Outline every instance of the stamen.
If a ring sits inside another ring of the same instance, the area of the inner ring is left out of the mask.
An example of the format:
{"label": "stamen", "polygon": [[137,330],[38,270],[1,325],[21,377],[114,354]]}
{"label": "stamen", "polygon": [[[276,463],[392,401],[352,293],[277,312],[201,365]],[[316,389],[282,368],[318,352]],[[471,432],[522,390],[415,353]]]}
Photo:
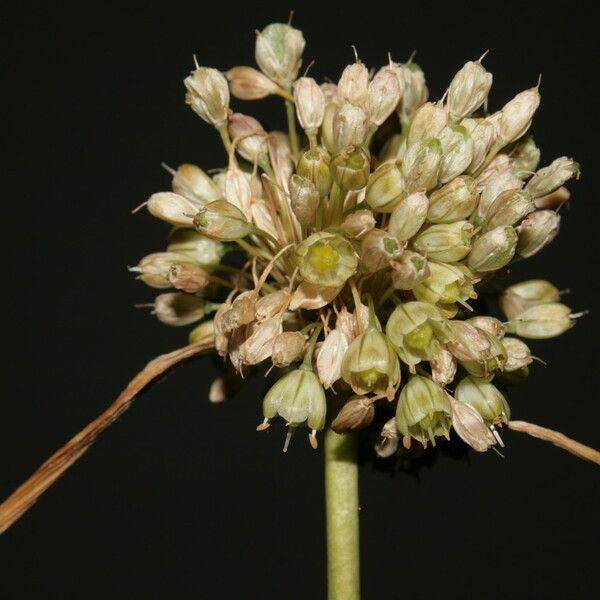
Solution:
{"label": "stamen", "polygon": [[432,427],[428,427],[427,429],[427,433],[430,441],[433,447],[435,447],[436,446],[435,437],[431,428]]}
{"label": "stamen", "polygon": [[177,171],[164,162],[161,162],[161,167],[162,167],[169,173],[173,176],[175,176]]}
{"label": "stamen", "polygon": [[311,446],[313,449],[317,449],[318,445],[318,441],[316,437],[316,430],[312,429],[311,433],[308,434],[309,442]]}
{"label": "stamen", "polygon": [[505,445],[499,433],[493,424],[490,428],[491,431],[497,441],[499,445],[504,449]]}
{"label": "stamen", "polygon": [[283,452],[286,453],[288,449],[291,438],[295,430],[296,429],[292,427],[288,427],[288,428],[283,448]]}
{"label": "stamen", "polygon": [[268,418],[265,418],[263,422],[256,427],[256,431],[263,431],[269,428],[270,427],[270,423]]}

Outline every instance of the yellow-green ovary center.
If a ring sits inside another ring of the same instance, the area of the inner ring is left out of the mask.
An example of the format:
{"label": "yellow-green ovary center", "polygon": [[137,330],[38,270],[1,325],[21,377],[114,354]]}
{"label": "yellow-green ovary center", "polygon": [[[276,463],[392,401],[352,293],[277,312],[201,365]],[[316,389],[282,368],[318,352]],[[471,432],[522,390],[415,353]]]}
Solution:
{"label": "yellow-green ovary center", "polygon": [[310,249],[309,256],[309,264],[315,269],[321,272],[327,272],[336,268],[340,259],[340,256],[338,252],[330,246],[325,244],[316,244]]}

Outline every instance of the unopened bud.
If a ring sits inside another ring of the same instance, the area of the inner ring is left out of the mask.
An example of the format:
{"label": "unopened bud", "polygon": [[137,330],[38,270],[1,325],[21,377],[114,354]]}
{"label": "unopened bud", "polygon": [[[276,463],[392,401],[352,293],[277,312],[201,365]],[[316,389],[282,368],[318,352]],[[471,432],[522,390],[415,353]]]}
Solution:
{"label": "unopened bud", "polygon": [[291,178],[289,184],[291,208],[300,223],[306,225],[311,223],[318,207],[320,199],[319,191],[313,182],[309,179],[295,174]]}
{"label": "unopened bud", "polygon": [[153,313],[160,321],[171,326],[182,326],[190,324],[201,319],[207,313],[207,309],[212,306],[203,299],[195,295],[180,293],[167,293],[156,296]]}
{"label": "unopened bud", "polygon": [[179,167],[173,176],[172,185],[173,192],[186,198],[196,204],[205,204],[214,200],[220,199],[223,195],[210,176],[197,166],[190,164],[184,164]]}
{"label": "unopened bud", "polygon": [[467,129],[461,125],[450,125],[443,130],[439,136],[439,140],[442,148],[442,156],[439,173],[439,179],[440,183],[445,183],[466,171],[472,160],[473,156],[473,150],[470,135]]}
{"label": "unopened bud", "polygon": [[268,152],[268,148],[266,138],[266,133],[261,125],[257,120],[250,116],[239,113],[233,113],[229,119],[229,134],[232,140],[238,140],[236,148],[240,155],[247,160],[253,163],[258,161],[260,157],[265,156]]}
{"label": "unopened bud", "polygon": [[200,67],[184,80],[187,90],[186,101],[201,118],[210,124],[217,126],[221,125],[227,121],[229,106],[229,87],[226,79],[221,72],[212,68]]}
{"label": "unopened bud", "polygon": [[[316,367],[319,378],[326,389],[330,388],[333,384],[341,378],[342,362],[351,338],[344,333],[338,322],[337,328],[329,332],[319,350],[316,361]],[[354,325],[354,319],[352,321]]]}
{"label": "unopened bud", "polygon": [[441,386],[447,386],[453,381],[457,370],[457,362],[451,352],[444,348],[441,348],[437,354],[430,360],[432,378],[434,382]]}
{"label": "unopened bud", "polygon": [[537,86],[524,91],[518,94],[503,107],[498,124],[498,136],[502,145],[506,145],[518,139],[526,133],[530,126],[533,116],[537,109],[540,103],[540,96]]}
{"label": "unopened bud", "polygon": [[535,198],[544,196],[554,191],[561,186],[567,181],[573,177],[579,178],[580,168],[578,163],[566,157],[561,157],[552,162],[550,165],[539,170],[535,174],[527,184],[525,189]]}
{"label": "unopened bud", "polygon": [[366,186],[369,178],[370,166],[370,156],[368,151],[363,147],[355,148],[349,147],[347,150],[343,150],[334,157],[331,162],[331,171],[333,180],[337,183],[341,190],[357,190]]}
{"label": "unopened bud", "polygon": [[430,138],[414,144],[407,151],[404,157],[402,168],[405,179],[405,185],[408,192],[421,191],[427,191],[433,188],[438,184],[441,160],[442,158],[442,147],[438,138]]}
{"label": "unopened bud", "polygon": [[473,278],[471,273],[468,268],[460,264],[439,263],[431,261],[429,263],[430,275],[413,289],[413,293],[418,300],[435,304],[449,305],[458,302],[466,302],[473,294]]}
{"label": "unopened bud", "polygon": [[225,246],[221,242],[206,237],[193,229],[180,228],[172,231],[169,237],[169,244],[166,251],[185,255],[201,266],[207,269],[212,269],[219,265],[222,258],[226,252]]}
{"label": "unopened bud", "polygon": [[418,108],[427,101],[428,95],[428,90],[426,85],[424,73],[416,63],[411,62],[406,64],[393,64],[388,67],[396,69],[402,81],[403,94],[399,109],[400,117],[403,122],[410,122]]}
{"label": "unopened bud", "polygon": [[528,280],[511,285],[503,291],[499,298],[500,307],[508,319],[513,320],[530,307],[543,304],[558,302],[560,298],[560,294],[558,289],[548,281],[538,279],[536,280]]}
{"label": "unopened bud", "polygon": [[428,220],[434,223],[450,223],[468,218],[476,208],[479,197],[476,184],[473,178],[468,176],[459,176],[432,193],[429,198],[429,206],[427,214]]}
{"label": "unopened bud", "polygon": [[370,231],[375,227],[376,221],[372,211],[365,209],[359,209],[349,214],[344,220],[340,226],[340,228],[346,236],[355,239],[360,238]]}
{"label": "unopened bud", "polygon": [[370,122],[378,127],[394,112],[401,98],[401,90],[398,77],[389,70],[381,69],[373,78],[368,87],[368,111]]}
{"label": "unopened bud", "polygon": [[325,110],[325,98],[322,90],[313,78],[303,77],[294,82],[294,95],[296,111],[300,124],[305,131],[315,134],[323,121]]}
{"label": "unopened bud", "polygon": [[302,32],[286,24],[274,23],[264,28],[257,36],[255,50],[255,59],[262,72],[278,84],[287,87],[296,77],[301,64],[301,58],[305,43]]}
{"label": "unopened bud", "polygon": [[360,62],[355,63],[347,66],[343,71],[337,86],[337,96],[340,102],[346,102],[359,107],[366,107],[368,96],[369,73],[364,64]]}
{"label": "unopened bud", "polygon": [[132,272],[139,273],[137,278],[147,285],[154,288],[161,289],[165,289],[172,286],[168,278],[169,271],[172,266],[177,263],[193,263],[193,260],[188,256],[172,252],[160,252],[158,253],[153,253],[144,257],[136,266],[129,269]]}
{"label": "unopened bud", "polygon": [[367,114],[361,107],[353,105],[349,103],[345,103],[339,109],[335,115],[333,120],[334,142],[337,148],[344,149],[350,146],[360,146],[364,141],[368,132],[369,123]]}
{"label": "unopened bud", "polygon": [[460,381],[455,390],[455,396],[456,400],[466,403],[475,409],[481,416],[488,427],[495,425],[499,425],[506,423],[510,420],[510,409],[505,398],[497,388],[492,384],[480,379],[472,377],[466,377]]}
{"label": "unopened bud", "polygon": [[432,225],[424,229],[412,242],[414,249],[428,258],[444,262],[456,262],[461,260],[471,251],[471,238],[474,230],[473,225],[465,221],[456,221],[458,222],[447,224],[440,224]]}
{"label": "unopened bud", "polygon": [[510,337],[505,337],[502,341],[507,353],[507,360],[504,366],[504,370],[507,372],[513,372],[526,367],[533,362],[530,349],[524,342],[516,338]]}
{"label": "unopened bud", "polygon": [[508,226],[515,225],[527,215],[535,210],[535,206],[531,194],[525,190],[512,189],[501,193],[496,198],[489,208],[485,216],[488,228],[491,229],[502,226]]}
{"label": "unopened bud", "polygon": [[262,73],[254,68],[246,66],[238,66],[229,70],[226,74],[230,87],[231,94],[238,99],[247,100],[256,100],[264,98],[279,91],[277,85]]}
{"label": "unopened bud", "polygon": [[205,321],[198,325],[189,333],[188,340],[190,344],[203,343],[211,340],[215,338],[214,322],[213,320]]}
{"label": "unopened bud", "polygon": [[169,269],[168,278],[173,287],[184,292],[191,293],[195,293],[208,286],[210,279],[208,273],[201,267],[197,265],[183,264],[175,264]]}
{"label": "unopened bud", "polygon": [[511,157],[513,160],[513,170],[517,176],[526,178],[537,169],[540,159],[541,153],[534,140],[530,135],[526,139],[519,143],[511,153]]}
{"label": "unopened bud", "polygon": [[277,367],[284,367],[301,359],[304,355],[305,341],[304,335],[298,331],[282,332],[274,339],[272,353],[271,357],[273,365]]}
{"label": "unopened bud", "polygon": [[397,258],[391,261],[390,265],[392,269],[391,274],[392,283],[395,289],[410,290],[430,276],[430,272],[426,258],[416,252],[409,250],[406,250]]}
{"label": "unopened bud", "polygon": [[382,164],[373,172],[369,178],[365,195],[365,200],[369,206],[378,212],[392,212],[397,205],[405,198],[406,192],[403,175],[397,163],[390,161]]}
{"label": "unopened bud", "polygon": [[429,202],[424,192],[415,192],[405,197],[393,210],[388,225],[388,232],[396,237],[400,240],[408,240],[414,236],[420,229],[427,217]]}
{"label": "unopened bud", "polygon": [[340,434],[348,433],[363,429],[371,424],[374,418],[375,412],[372,402],[367,398],[363,396],[353,396],[343,406],[331,424],[332,429]]}
{"label": "unopened bud", "polygon": [[195,229],[204,235],[211,238],[224,241],[232,241],[246,237],[252,230],[252,226],[246,219],[243,213],[235,206],[225,200],[218,200],[208,204],[195,215],[193,222]]}
{"label": "unopened bud", "polygon": [[490,316],[476,316],[466,320],[467,323],[481,330],[490,335],[499,339],[503,338],[505,331],[504,325],[497,319]]}
{"label": "unopened bud", "polygon": [[479,452],[484,452],[497,443],[497,441],[492,432],[488,428],[479,412],[472,406],[464,402],[451,398],[452,413],[452,426],[460,438],[475,450]]}
{"label": "unopened bud", "polygon": [[508,264],[512,259],[515,253],[517,241],[518,240],[516,231],[511,226],[500,226],[485,233],[474,242],[467,263],[470,268],[477,272],[485,272],[498,270]]}
{"label": "unopened bud", "polygon": [[160,192],[152,195],[147,202],[148,211],[155,217],[164,221],[172,225],[179,226],[188,227],[192,226],[194,216],[198,210],[198,204],[190,202],[189,200],[175,193],[169,192]]}
{"label": "unopened bud", "polygon": [[278,315],[288,307],[291,297],[291,293],[287,290],[279,290],[265,295],[258,299],[254,307],[256,321],[259,322],[269,319]]}
{"label": "unopened bud", "polygon": [[553,301],[552,303],[542,304],[530,307],[516,317],[507,324],[507,332],[512,333],[524,338],[533,339],[546,339],[558,336],[565,332],[575,325],[575,321],[570,308],[562,304]]}
{"label": "unopened bud", "polygon": [[482,189],[477,210],[477,215],[480,220],[485,220],[487,213],[498,196],[504,192],[511,190],[520,190],[523,184],[522,180],[515,175],[509,169],[488,179],[485,185],[481,186],[478,179],[479,190]]}
{"label": "unopened bud", "polygon": [[325,149],[320,147],[316,147],[305,152],[301,157],[298,163],[297,170],[297,174],[308,179],[314,183],[321,197],[327,196],[331,188],[332,182],[330,167],[331,157]]}
{"label": "unopened bud", "polygon": [[474,112],[485,102],[492,84],[492,74],[486,71],[479,61],[474,62],[469,61],[460,69],[454,77],[449,87],[447,101],[449,116],[453,121],[458,121]]}
{"label": "unopened bud", "polygon": [[399,257],[402,253],[404,246],[393,236],[386,231],[381,229],[372,229],[363,238],[361,243],[360,264],[362,270],[368,273],[372,273],[385,268],[389,265],[390,261]]}
{"label": "unopened bud", "polygon": [[469,131],[471,137],[472,149],[472,159],[466,170],[469,174],[477,171],[485,161],[489,151],[496,139],[497,133],[494,124],[488,119],[466,119],[461,122]]}
{"label": "unopened bud", "polygon": [[448,115],[446,110],[441,104],[428,102],[418,108],[411,123],[408,135],[408,144],[410,145],[429,138],[437,138],[447,125],[448,119]]}
{"label": "unopened bud", "polygon": [[551,210],[540,210],[532,213],[528,215],[517,229],[518,235],[517,253],[522,257],[527,258],[536,254],[552,241],[557,235],[559,231],[561,217],[555,212]]}

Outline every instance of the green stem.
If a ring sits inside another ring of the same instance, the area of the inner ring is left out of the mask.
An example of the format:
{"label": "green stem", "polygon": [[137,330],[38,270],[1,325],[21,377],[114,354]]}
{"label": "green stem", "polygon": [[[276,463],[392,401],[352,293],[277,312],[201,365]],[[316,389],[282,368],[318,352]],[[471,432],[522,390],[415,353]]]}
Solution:
{"label": "green stem", "polygon": [[340,435],[328,427],[325,432],[324,446],[327,546],[328,600],[360,600],[359,549],[359,526],[357,440],[355,433]]}
{"label": "green stem", "polygon": [[291,153],[294,158],[298,156],[299,150],[299,144],[297,132],[296,127],[296,121],[295,106],[293,102],[286,100],[285,103],[286,107],[287,121],[290,143]]}
{"label": "green stem", "polygon": [[223,123],[215,126],[220,135],[222,141],[226,151],[228,155],[231,150],[231,140],[229,135],[227,122]]}

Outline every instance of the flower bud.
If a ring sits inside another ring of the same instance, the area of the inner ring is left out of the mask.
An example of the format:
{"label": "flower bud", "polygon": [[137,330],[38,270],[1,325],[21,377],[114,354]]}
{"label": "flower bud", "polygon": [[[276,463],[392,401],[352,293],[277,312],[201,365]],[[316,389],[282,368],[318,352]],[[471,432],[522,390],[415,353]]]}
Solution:
{"label": "flower bud", "polygon": [[304,355],[305,343],[305,337],[301,332],[297,331],[279,333],[274,340],[271,358],[273,365],[277,367],[285,367],[298,360]]}
{"label": "flower bud", "polygon": [[472,177],[466,176],[459,176],[432,193],[429,198],[429,208],[427,214],[428,220],[434,223],[450,223],[468,218],[472,214],[476,207],[479,199],[479,195],[475,181]]}
{"label": "flower bud", "polygon": [[369,73],[364,64],[359,61],[347,66],[343,71],[337,86],[337,97],[340,102],[346,102],[358,107],[366,107],[368,96]]}
{"label": "flower bud", "polygon": [[311,223],[318,207],[320,199],[319,192],[313,182],[309,179],[295,174],[291,178],[289,184],[291,208],[300,223],[306,225]]}
{"label": "flower bud", "polygon": [[538,279],[536,280],[528,280],[511,285],[503,291],[499,298],[499,303],[503,312],[509,320],[513,320],[530,307],[543,304],[558,302],[560,298],[559,290],[549,282]]}
{"label": "flower bud", "polygon": [[487,213],[498,196],[504,192],[512,190],[520,190],[524,182],[510,171],[506,171],[489,179],[481,189],[481,194],[477,208],[477,216],[483,221],[486,217]]}
{"label": "flower bud", "polygon": [[228,117],[230,95],[227,80],[218,70],[212,68],[200,67],[183,81],[188,91],[186,95],[186,102],[203,120],[212,125],[219,126],[226,122]]}
{"label": "flower bud", "polygon": [[506,328],[508,333],[512,333],[524,338],[533,339],[546,339],[559,336],[574,326],[575,322],[574,318],[571,314],[571,309],[565,305],[555,302],[531,306],[508,323]]}
{"label": "flower bud", "polygon": [[540,209],[557,210],[570,199],[570,192],[565,187],[561,187],[549,194],[535,199],[536,208]]}
{"label": "flower bud", "polygon": [[452,320],[448,322],[451,330],[451,338],[448,342],[447,346],[449,351],[461,362],[483,362],[490,356],[491,348],[491,344],[490,337],[482,330],[465,321],[457,320]]}
{"label": "flower bud", "polygon": [[450,119],[454,121],[459,121],[463,118],[468,116],[482,106],[486,99],[492,84],[492,74],[486,71],[479,61],[475,62],[469,61],[457,72],[449,86],[447,99],[448,111]]}
{"label": "flower bud", "polygon": [[[238,295],[232,303],[230,307],[225,311],[222,317],[223,328],[226,332],[230,333],[240,328],[244,325],[248,325],[254,321],[256,316],[256,298],[251,291],[247,291]],[[217,321],[217,314],[214,319]]]}
{"label": "flower bud", "polygon": [[379,394],[386,394],[389,388],[396,387],[400,380],[400,367],[397,355],[389,339],[374,326],[370,326],[366,331],[353,340],[345,353],[342,364],[342,379],[351,386],[355,393],[360,394],[372,393]]}
{"label": "flower bud", "polygon": [[252,230],[252,226],[246,219],[241,211],[235,206],[225,200],[218,200],[208,204],[196,214],[193,220],[193,224],[196,230],[204,235],[213,239],[225,241],[234,241],[247,236]]}
{"label": "flower bud", "polygon": [[375,412],[373,404],[368,398],[361,396],[353,396],[343,406],[331,424],[332,429],[339,434],[349,433],[363,429],[371,424],[374,418]]}
{"label": "flower bud", "polygon": [[249,365],[255,365],[259,364],[271,356],[275,339],[282,333],[282,319],[281,314],[259,323],[252,323],[244,333],[244,339],[238,348],[240,366]]}
{"label": "flower bud", "polygon": [[341,377],[343,359],[349,344],[349,339],[342,331],[339,325],[327,335],[318,352],[316,363],[316,369],[320,380],[326,389],[331,388]]}
{"label": "flower bud", "polygon": [[229,119],[229,134],[232,140],[239,140],[236,146],[237,152],[245,159],[253,163],[257,162],[260,157],[268,154],[268,149],[266,137],[266,133],[259,122],[250,116],[239,113],[233,113]]}
{"label": "flower bud", "polygon": [[460,123],[467,128],[471,136],[472,150],[472,160],[466,170],[469,174],[477,171],[484,162],[492,146],[496,139],[497,133],[494,124],[488,119],[466,119]]}
{"label": "flower bud", "polygon": [[184,292],[191,293],[195,293],[203,289],[209,285],[210,281],[209,275],[205,269],[197,265],[185,264],[173,264],[169,270],[168,275],[169,281],[173,287]]}
{"label": "flower bud", "polygon": [[271,79],[280,85],[287,87],[296,77],[301,64],[301,58],[305,43],[302,32],[286,24],[274,23],[264,28],[256,37],[255,58],[260,70]]}
{"label": "flower bud", "polygon": [[226,74],[229,83],[231,94],[238,99],[247,100],[257,100],[278,92],[278,86],[261,72],[251,67],[245,66],[238,66],[229,70]]}
{"label": "flower bud", "polygon": [[504,337],[505,329],[501,321],[491,316],[477,316],[467,319],[465,322],[481,330],[491,336],[500,339]]}
{"label": "flower bud", "polygon": [[497,154],[492,160],[481,172],[476,179],[478,186],[481,190],[491,181],[497,177],[506,173],[512,173],[513,167],[513,160],[506,154]]}
{"label": "flower bud", "polygon": [[404,186],[404,178],[398,164],[390,161],[382,164],[373,172],[369,178],[365,195],[365,200],[369,206],[378,212],[392,212],[406,195],[406,190]]}
{"label": "flower bud", "polygon": [[401,90],[398,78],[391,70],[380,69],[373,78],[368,87],[368,99],[367,112],[369,115],[370,123],[379,126],[394,112],[401,98]]}
{"label": "flower bud", "polygon": [[535,206],[532,196],[525,190],[512,189],[501,193],[496,198],[489,208],[485,216],[488,228],[493,229],[497,227],[515,225],[527,215],[535,210]]}
{"label": "flower bud", "polygon": [[153,314],[163,323],[172,326],[182,326],[190,324],[201,319],[212,306],[203,299],[195,295],[180,293],[164,293],[155,298]]}
{"label": "flower bud", "polygon": [[510,409],[505,398],[497,388],[492,384],[473,377],[466,377],[460,381],[455,390],[455,397],[459,402],[463,402],[474,408],[481,416],[488,427],[495,425],[500,425],[506,423],[510,420]]}
{"label": "flower bud", "polygon": [[169,269],[176,263],[193,263],[193,260],[188,256],[172,252],[161,252],[157,253],[153,253],[144,257],[136,266],[128,269],[132,272],[139,273],[137,278],[147,285],[154,288],[161,289],[171,288],[172,286],[168,278]]}
{"label": "flower bud", "polygon": [[209,341],[214,339],[214,322],[211,320],[205,321],[198,325],[189,333],[188,340],[190,344],[195,344]]}
{"label": "flower bud", "polygon": [[336,102],[331,102],[326,105],[323,121],[321,128],[321,140],[323,145],[329,153],[335,154],[339,149],[336,144],[334,134],[334,119],[337,114],[339,106]]}
{"label": "flower bud", "polygon": [[312,371],[299,368],[285,374],[272,386],[265,396],[263,402],[263,413],[266,420],[279,416],[290,426],[295,427],[305,424],[312,430],[322,430],[325,424],[326,410],[326,399],[324,390],[317,377]]}
{"label": "flower bud", "polygon": [[300,124],[305,131],[315,134],[323,121],[325,110],[325,98],[322,90],[313,78],[303,77],[294,82],[294,95],[296,111]]}
{"label": "flower bud", "polygon": [[428,440],[435,447],[435,436],[442,436],[447,437],[451,425],[452,411],[449,396],[441,387],[428,378],[416,375],[411,377],[402,390],[396,412],[396,425],[405,438],[414,438],[426,447]]}
{"label": "flower bud", "polygon": [[471,246],[471,238],[473,234],[473,225],[465,221],[458,221],[454,223],[431,225],[423,230],[412,242],[414,249],[428,258],[444,262],[456,262],[462,259],[470,252]]}
{"label": "flower bud", "polygon": [[198,205],[179,195],[171,192],[160,192],[152,195],[147,202],[148,211],[155,217],[164,221],[172,225],[188,227],[192,225],[194,216],[198,210]]}
{"label": "flower bud", "polygon": [[195,204],[203,205],[214,200],[222,198],[222,193],[209,175],[197,166],[189,164],[184,164],[179,167],[173,176],[172,185],[173,192],[182,196]]}
{"label": "flower bud", "polygon": [[349,146],[360,146],[364,141],[367,135],[369,123],[367,113],[361,108],[347,103],[342,105],[335,115],[333,121],[334,142],[337,148],[343,149]]}
{"label": "flower bud", "polygon": [[518,94],[503,107],[498,124],[498,134],[499,140],[502,145],[506,145],[520,138],[529,129],[534,114],[539,106],[540,98],[538,87],[533,87]]}
{"label": "flower bud", "polygon": [[375,227],[376,221],[371,210],[363,209],[359,209],[349,214],[340,225],[340,228],[347,237],[356,239],[360,238],[370,231]]}
{"label": "flower bud", "polygon": [[296,289],[293,295],[289,306],[290,310],[296,310],[300,308],[311,310],[315,310],[324,306],[332,302],[340,292],[343,286],[328,286],[311,283],[307,281],[303,281]]}
{"label": "flower bud", "polygon": [[513,160],[513,171],[517,176],[525,178],[537,169],[540,159],[541,152],[530,135],[527,138],[517,145],[515,149],[511,152],[511,157]]}
{"label": "flower bud", "polygon": [[404,157],[402,168],[405,179],[405,184],[407,192],[422,191],[427,191],[435,187],[438,183],[440,167],[442,156],[442,147],[438,138],[430,138],[416,143],[408,149]]}
{"label": "flower bud", "polygon": [[407,240],[413,237],[420,229],[427,217],[429,202],[426,195],[422,192],[414,192],[403,199],[394,209],[391,215],[388,225],[388,232],[401,240]]}
{"label": "flower bud", "polygon": [[396,348],[402,361],[410,366],[417,364],[422,360],[430,360],[439,354],[441,347],[436,336],[436,332],[440,333],[443,329],[443,319],[440,312],[434,305],[424,302],[413,301],[399,304],[391,314],[386,325],[386,333]]}
{"label": "flower bud", "polygon": [[566,157],[562,157],[555,160],[548,166],[537,171],[527,184],[526,189],[535,198],[544,196],[554,191],[566,182],[573,177],[578,178],[580,173],[580,168],[578,163]]}
{"label": "flower bud", "polygon": [[300,273],[304,279],[310,283],[331,287],[341,286],[356,272],[358,261],[356,254],[351,244],[343,237],[334,233],[318,232],[310,236],[297,247],[295,253]]}
{"label": "flower bud", "polygon": [[451,398],[452,414],[452,426],[460,438],[475,450],[483,453],[498,442],[490,430],[487,428],[483,419],[477,410],[468,404]]}
{"label": "flower bud", "polygon": [[392,68],[397,71],[398,75],[402,80],[403,95],[398,110],[402,122],[410,122],[414,116],[417,109],[427,101],[428,95],[428,90],[425,81],[425,77],[420,67],[415,62],[410,62],[406,64],[396,64],[392,63],[388,68]]}
{"label": "flower bud", "polygon": [[389,262],[392,269],[391,274],[392,283],[395,289],[406,290],[410,290],[430,276],[430,271],[427,260],[421,255],[411,250],[405,250],[400,256]]}
{"label": "flower bud", "polygon": [[369,178],[370,166],[370,156],[368,151],[364,147],[354,148],[350,146],[333,157],[330,168],[333,180],[337,183],[341,190],[357,190],[366,186]]}
{"label": "flower bud", "polygon": [[257,322],[261,322],[265,320],[269,319],[278,315],[288,307],[291,297],[291,293],[287,290],[279,290],[260,297],[256,302],[254,306],[255,317]]}
{"label": "flower bud", "polygon": [[430,276],[413,288],[413,293],[418,300],[435,304],[453,304],[457,302],[464,302],[473,295],[472,273],[464,265],[430,262],[429,261]]}
{"label": "flower bud", "polygon": [[447,125],[448,117],[446,110],[442,104],[428,102],[419,107],[414,116],[410,125],[408,136],[408,146],[429,138],[437,138]]}
{"label": "flower bud", "polygon": [[500,226],[485,233],[474,242],[467,261],[468,266],[474,271],[479,272],[485,272],[498,270],[508,264],[512,259],[515,253],[517,241],[517,235],[515,230],[509,226]]}
{"label": "flower bud", "polygon": [[536,254],[552,241],[557,235],[559,231],[561,217],[553,211],[549,210],[543,210],[530,213],[517,229],[518,235],[517,253],[524,258],[528,258]]}
{"label": "flower bud", "polygon": [[372,273],[385,268],[389,265],[389,262],[402,254],[403,247],[397,239],[384,230],[380,229],[373,229],[364,236],[361,243],[360,264],[362,270],[368,273]]}
{"label": "flower bud", "polygon": [[[460,360],[461,364],[470,375],[484,379],[492,379],[497,372],[502,371],[507,360],[507,352],[501,341],[495,336],[491,335],[476,327],[473,328],[482,334],[489,344],[485,350],[476,353],[472,352],[473,348],[468,349],[475,355],[472,359]],[[464,349],[466,344],[471,342],[471,337],[466,335],[466,338],[461,340],[458,344],[462,343]],[[456,346],[449,342],[448,345],[449,349],[456,355]]]}
{"label": "flower bud", "polygon": [[526,344],[517,338],[509,337],[505,337],[502,341],[507,353],[507,360],[504,366],[504,370],[507,372],[513,372],[526,367],[533,362],[530,350]]}
{"label": "flower bud", "polygon": [[301,157],[298,163],[297,170],[297,174],[308,179],[314,183],[321,197],[327,196],[331,188],[332,182],[330,167],[331,159],[326,150],[320,147],[315,147],[305,152]]}
{"label": "flower bud", "polygon": [[206,237],[192,229],[179,228],[172,231],[169,237],[169,244],[166,251],[185,255],[206,269],[213,269],[220,264],[221,260],[227,251],[225,247],[221,242]]}
{"label": "flower bud", "polygon": [[457,362],[451,352],[444,348],[440,348],[437,354],[430,360],[431,372],[433,381],[442,387],[450,384],[454,379],[457,369]]}
{"label": "flower bud", "polygon": [[473,155],[473,150],[469,132],[463,125],[450,125],[443,130],[439,136],[439,140],[442,148],[442,155],[439,173],[439,179],[440,183],[445,183],[451,180],[465,171],[472,161]]}

